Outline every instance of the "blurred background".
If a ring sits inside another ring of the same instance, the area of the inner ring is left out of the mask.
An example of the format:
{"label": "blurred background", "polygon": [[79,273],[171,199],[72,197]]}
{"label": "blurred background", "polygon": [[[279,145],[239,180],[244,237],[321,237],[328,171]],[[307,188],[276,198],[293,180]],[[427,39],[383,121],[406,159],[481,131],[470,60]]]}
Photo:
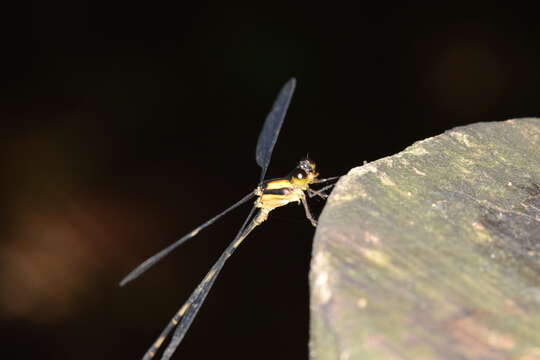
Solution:
{"label": "blurred background", "polygon": [[[536,12],[506,7],[427,8],[366,5],[361,9],[345,8],[329,3],[324,6],[281,3],[235,7],[227,3],[202,4],[120,3],[100,5],[92,0],[66,3],[42,2],[4,9],[1,78],[0,187],[0,323],[3,359],[139,359],[234,236],[249,209],[249,204],[212,226],[136,281],[121,289],[117,282],[143,260],[236,201],[256,187],[260,170],[254,160],[254,147],[264,119],[280,87],[293,75],[298,79],[297,89],[273,156],[268,176],[277,177],[289,172],[306,152],[318,163],[321,176],[337,176],[358,165],[397,153],[416,141],[439,134],[458,125],[540,115],[540,31]],[[308,355],[309,306],[308,275],[313,230],[300,207],[289,206],[271,214],[269,221],[255,231],[229,261],[174,359],[222,357],[240,359],[306,359]],[[313,200],[313,212],[319,215],[324,202]]]}

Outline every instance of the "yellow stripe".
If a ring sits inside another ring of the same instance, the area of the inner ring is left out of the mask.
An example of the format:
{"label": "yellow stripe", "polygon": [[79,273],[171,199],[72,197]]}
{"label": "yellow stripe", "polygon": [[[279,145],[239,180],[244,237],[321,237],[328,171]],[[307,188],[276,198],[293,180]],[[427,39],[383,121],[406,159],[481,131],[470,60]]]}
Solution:
{"label": "yellow stripe", "polygon": [[154,347],[154,348],[158,349],[162,344],[165,339],[165,338],[166,337],[162,336],[155,342]]}
{"label": "yellow stripe", "polygon": [[267,183],[265,188],[271,190],[285,188],[290,187],[288,188],[292,187],[292,185],[289,180],[285,179],[281,179],[277,180],[271,181]]}

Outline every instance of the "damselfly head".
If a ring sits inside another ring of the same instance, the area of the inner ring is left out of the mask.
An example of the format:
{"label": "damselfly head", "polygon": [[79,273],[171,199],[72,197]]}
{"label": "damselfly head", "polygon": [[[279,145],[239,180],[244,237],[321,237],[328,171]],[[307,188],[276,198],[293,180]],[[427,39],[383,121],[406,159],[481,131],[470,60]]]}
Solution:
{"label": "damselfly head", "polygon": [[301,188],[305,188],[314,181],[317,176],[319,175],[316,171],[316,164],[310,158],[306,158],[298,162],[297,167],[293,171],[290,178],[290,181],[297,186]]}

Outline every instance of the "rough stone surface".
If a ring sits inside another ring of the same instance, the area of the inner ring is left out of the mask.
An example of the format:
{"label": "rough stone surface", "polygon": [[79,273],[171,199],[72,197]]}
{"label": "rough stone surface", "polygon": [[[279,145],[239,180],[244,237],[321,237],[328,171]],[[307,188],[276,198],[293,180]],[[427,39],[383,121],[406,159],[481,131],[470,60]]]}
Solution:
{"label": "rough stone surface", "polygon": [[311,290],[311,330],[310,351],[312,360],[393,359],[509,359],[532,360],[540,357],[540,120],[529,118],[457,127],[438,136],[417,142],[402,152],[353,169],[336,186],[321,216],[314,243],[310,280]]}

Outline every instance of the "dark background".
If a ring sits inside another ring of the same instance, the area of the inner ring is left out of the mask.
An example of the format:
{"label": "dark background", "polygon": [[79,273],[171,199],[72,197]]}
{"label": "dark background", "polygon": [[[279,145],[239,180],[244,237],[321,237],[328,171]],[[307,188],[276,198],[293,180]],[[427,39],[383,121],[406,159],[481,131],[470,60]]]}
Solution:
{"label": "dark background", "polygon": [[[322,5],[277,3],[236,7],[229,4],[99,3],[82,1],[58,4],[47,2],[3,10],[1,87],[0,178],[0,317],[3,359],[139,359],[232,238],[248,210],[248,205],[205,231],[127,288],[117,288],[117,282],[140,262],[254,189],[260,171],[254,161],[254,148],[260,127],[281,85],[293,75],[299,82],[270,167],[270,178],[287,173],[308,151],[324,177],[343,174],[353,167],[399,152],[415,141],[434,136],[450,128],[471,123],[538,115],[540,111],[540,40],[536,10],[506,7],[426,8],[422,6],[395,7],[389,3],[347,9],[333,2]],[[291,206],[272,213],[269,220],[249,237],[225,268],[174,358],[307,359],[309,322],[308,273],[313,229],[299,207]],[[318,214],[324,203],[314,200],[314,212]]]}

